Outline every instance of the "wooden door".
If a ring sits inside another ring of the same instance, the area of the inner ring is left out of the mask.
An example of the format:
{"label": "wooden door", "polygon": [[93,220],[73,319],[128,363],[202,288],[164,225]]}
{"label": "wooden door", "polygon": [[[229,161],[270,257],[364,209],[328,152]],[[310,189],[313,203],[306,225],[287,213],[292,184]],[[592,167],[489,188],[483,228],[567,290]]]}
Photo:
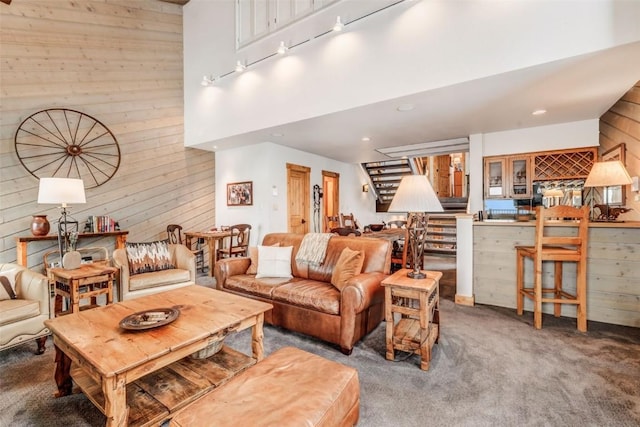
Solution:
{"label": "wooden door", "polygon": [[437,184],[436,192],[439,198],[446,197],[451,197],[450,184],[450,165],[451,159],[450,155],[436,156],[436,175],[434,178]]}
{"label": "wooden door", "polygon": [[291,164],[287,163],[287,180],[288,232],[299,234],[304,234],[309,232],[310,215],[310,168],[303,166]]}
{"label": "wooden door", "polygon": [[323,189],[323,206],[322,210],[323,226],[323,231],[328,231],[329,227],[327,221],[327,217],[332,216],[338,216],[340,211],[339,208],[339,174],[334,172],[322,171],[323,183],[322,187]]}

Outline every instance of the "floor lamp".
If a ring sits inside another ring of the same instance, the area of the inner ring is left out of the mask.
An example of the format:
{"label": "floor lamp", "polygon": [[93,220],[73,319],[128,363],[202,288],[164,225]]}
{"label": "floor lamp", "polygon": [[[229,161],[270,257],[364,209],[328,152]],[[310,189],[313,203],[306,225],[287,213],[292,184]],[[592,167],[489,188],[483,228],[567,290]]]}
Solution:
{"label": "floor lamp", "polygon": [[427,233],[428,221],[428,212],[442,212],[443,208],[428,179],[425,175],[408,175],[403,177],[388,210],[390,212],[404,212],[408,213],[408,220],[409,242],[412,258],[411,263],[412,271],[407,274],[408,277],[415,279],[422,279],[427,276],[420,270],[424,253],[424,244]]}
{"label": "floor lamp", "polygon": [[[584,187],[604,187],[603,198],[603,202],[606,206],[605,212],[601,212],[602,217],[601,221],[611,221],[609,205],[611,197],[610,196],[611,189],[608,187],[630,185],[633,181],[620,160],[613,161],[595,162],[585,182]],[[591,211],[592,221],[596,220],[593,210],[593,194],[591,200]]]}
{"label": "floor lamp", "polygon": [[58,243],[61,260],[70,247],[70,236],[69,225],[75,225],[76,231],[78,231],[78,222],[69,217],[67,210],[69,204],[73,204],[86,203],[83,179],[61,178],[40,178],[38,197],[37,203],[42,204],[61,204],[62,214],[58,222]]}

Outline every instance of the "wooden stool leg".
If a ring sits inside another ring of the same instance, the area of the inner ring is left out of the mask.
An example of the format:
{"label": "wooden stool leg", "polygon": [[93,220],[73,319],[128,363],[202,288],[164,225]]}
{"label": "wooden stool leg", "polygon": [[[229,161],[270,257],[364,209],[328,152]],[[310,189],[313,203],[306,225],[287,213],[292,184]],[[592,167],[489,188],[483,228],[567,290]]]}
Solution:
{"label": "wooden stool leg", "polygon": [[[562,287],[563,265],[563,261],[554,261],[554,297],[557,301],[562,298],[562,293],[561,295]],[[554,317],[561,317],[561,303],[554,303]]]}
{"label": "wooden stool leg", "polygon": [[524,284],[524,257],[523,253],[519,250],[517,250],[516,253],[517,288],[516,298],[517,302],[517,314],[522,316],[524,307],[524,296],[522,291]]}
{"label": "wooden stool leg", "polygon": [[577,262],[577,269],[576,296],[578,303],[576,308],[577,312],[577,327],[580,332],[587,332],[587,313],[586,290],[586,262]]}
{"label": "wooden stool leg", "polygon": [[537,255],[534,259],[535,272],[534,287],[534,327],[537,329],[541,329],[542,325],[542,262]]}

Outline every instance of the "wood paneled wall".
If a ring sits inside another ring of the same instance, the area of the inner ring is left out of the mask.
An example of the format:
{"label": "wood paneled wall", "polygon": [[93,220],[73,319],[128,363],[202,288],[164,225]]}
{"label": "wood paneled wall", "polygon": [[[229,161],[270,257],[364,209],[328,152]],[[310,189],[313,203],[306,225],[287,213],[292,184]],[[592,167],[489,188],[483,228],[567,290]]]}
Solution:
{"label": "wood paneled wall", "polygon": [[[600,118],[600,153],[605,152],[621,143],[625,143],[626,149],[626,166],[631,176],[640,176],[640,82],[638,82]],[[640,202],[634,200],[634,196],[639,193],[633,193],[628,186],[625,206],[632,208],[632,211],[621,216],[619,219],[640,221]]]}
{"label": "wood paneled wall", "polygon": [[[118,221],[123,230],[129,230],[129,241],[146,241],[165,237],[167,223],[179,223],[187,228],[200,230],[214,223],[215,153],[184,148],[183,117],[183,80],[182,9],[179,5],[152,0],[18,0],[8,5],[0,4],[0,92],[1,96],[0,149],[1,160],[0,191],[0,262],[15,262],[15,236],[28,235],[32,214],[47,214],[53,224],[60,214],[54,205],[37,205],[38,180],[24,169],[15,154],[14,133],[23,119],[40,110],[53,107],[72,108],[95,117],[111,130],[119,142],[122,158],[119,170],[109,182],[86,192],[87,204],[72,206],[71,214],[83,225],[89,215],[110,215]],[[56,246],[46,243],[29,245],[29,266],[40,268],[43,252]],[[113,247],[113,241],[106,240],[83,243]]]}

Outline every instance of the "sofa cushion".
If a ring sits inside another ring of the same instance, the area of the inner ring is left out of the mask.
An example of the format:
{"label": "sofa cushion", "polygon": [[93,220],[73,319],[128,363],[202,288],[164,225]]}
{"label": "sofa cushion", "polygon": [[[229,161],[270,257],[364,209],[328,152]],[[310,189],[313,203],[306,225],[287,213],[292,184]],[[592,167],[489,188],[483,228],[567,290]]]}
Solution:
{"label": "sofa cushion", "polygon": [[356,275],[360,274],[364,261],[364,251],[351,250],[351,249],[347,247],[342,250],[334,269],[331,278],[331,284],[341,291],[346,285],[347,281]]}
{"label": "sofa cushion", "polygon": [[0,301],[0,326],[3,325],[12,323],[40,315],[40,305],[39,301],[22,299],[7,299],[9,300]]}
{"label": "sofa cushion", "polygon": [[182,283],[190,281],[190,274],[189,270],[179,269],[174,268],[160,271],[138,274],[130,276],[129,281],[129,289],[130,291],[150,288],[167,285]]}
{"label": "sofa cushion", "polygon": [[13,284],[7,276],[0,273],[0,301],[10,299],[16,299],[15,289]]}
{"label": "sofa cushion", "polygon": [[272,291],[273,300],[307,308],[312,310],[335,315],[340,314],[340,304],[341,296],[340,291],[329,283],[305,279],[294,278],[289,282],[277,287]]}
{"label": "sofa cushion", "polygon": [[257,279],[254,275],[236,275],[229,277],[225,284],[225,289],[257,296],[271,300],[273,291],[277,287],[289,282],[292,279],[284,278],[261,278]]}
{"label": "sofa cushion", "polygon": [[126,242],[126,249],[129,267],[129,271],[131,275],[135,275],[148,272],[159,271],[170,269],[174,269],[175,265],[173,264],[169,247],[168,242],[164,241],[154,241],[156,242],[132,243]]}
{"label": "sofa cushion", "polygon": [[[258,247],[256,246],[250,246],[249,249],[250,265],[246,272],[246,274],[257,274],[258,262],[259,264]],[[270,246],[278,247],[281,245],[278,243],[276,243]]]}
{"label": "sofa cushion", "polygon": [[292,246],[281,247],[265,246],[258,246],[258,266],[256,278],[274,277],[287,278],[292,278],[291,262]]}

